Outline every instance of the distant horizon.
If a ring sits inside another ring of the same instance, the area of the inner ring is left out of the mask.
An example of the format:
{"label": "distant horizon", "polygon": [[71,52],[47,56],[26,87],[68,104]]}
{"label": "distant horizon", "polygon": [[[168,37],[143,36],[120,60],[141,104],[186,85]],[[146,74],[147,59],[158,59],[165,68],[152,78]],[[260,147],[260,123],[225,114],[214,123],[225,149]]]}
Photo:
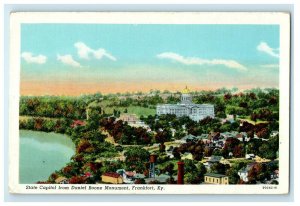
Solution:
{"label": "distant horizon", "polygon": [[[58,97],[78,97],[86,95],[93,95],[97,94],[106,95],[118,95],[116,94],[122,95],[126,95],[128,94],[133,95],[139,93],[146,94],[150,94],[151,92],[155,93],[154,92],[158,91],[162,94],[166,91],[173,94],[177,93],[181,93],[181,91],[186,87],[182,87],[182,88],[178,90],[158,89],[151,89],[147,91],[128,91],[122,92],[108,93],[104,93],[100,91],[98,91],[87,93],[83,93],[76,95],[54,94],[44,94],[40,95],[36,94],[21,94],[20,96],[24,97],[28,96],[28,97],[32,96],[33,97],[53,96]],[[254,87],[242,89],[237,87],[229,87],[231,88],[225,87],[221,87],[213,89],[204,89],[194,90],[187,86],[191,93],[198,92],[215,92],[222,89],[230,90],[237,89],[235,92],[231,91],[233,93],[237,93],[244,92],[249,90],[262,89],[260,90],[271,89],[275,89],[279,90],[279,88],[277,87]]]}

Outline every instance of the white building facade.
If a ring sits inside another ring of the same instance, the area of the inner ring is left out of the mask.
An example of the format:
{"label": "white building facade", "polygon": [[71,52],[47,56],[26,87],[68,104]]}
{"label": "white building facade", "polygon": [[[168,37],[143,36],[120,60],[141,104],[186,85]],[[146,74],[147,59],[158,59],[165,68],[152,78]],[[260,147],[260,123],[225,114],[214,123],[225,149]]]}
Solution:
{"label": "white building facade", "polygon": [[191,97],[190,92],[186,87],[182,92],[181,98],[181,102],[176,104],[167,104],[157,105],[156,110],[157,115],[170,114],[174,114],[178,117],[187,116],[193,120],[198,121],[208,117],[214,118],[215,117],[214,112],[214,105],[208,104],[194,104],[192,101],[192,95]]}

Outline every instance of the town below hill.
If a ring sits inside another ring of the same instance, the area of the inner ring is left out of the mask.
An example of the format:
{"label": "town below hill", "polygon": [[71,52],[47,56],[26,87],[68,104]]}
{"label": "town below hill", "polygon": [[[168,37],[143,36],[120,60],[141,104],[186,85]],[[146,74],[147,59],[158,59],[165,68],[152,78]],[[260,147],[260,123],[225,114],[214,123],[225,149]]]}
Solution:
{"label": "town below hill", "polygon": [[20,129],[34,130],[67,134],[72,139],[76,146],[76,152],[67,165],[61,169],[50,174],[48,179],[38,183],[93,184],[102,184],[106,183],[121,184],[279,184],[279,89],[257,89],[241,92],[223,89],[214,91],[191,92],[193,104],[206,104],[213,105],[215,115],[206,117],[196,121],[185,115],[179,116],[175,114],[157,114],[157,105],[168,104],[175,105],[180,103],[181,93],[153,91],[149,93],[117,94],[102,95],[98,94],[75,97],[39,96],[33,97],[23,95],[20,99],[20,116],[19,125]]}

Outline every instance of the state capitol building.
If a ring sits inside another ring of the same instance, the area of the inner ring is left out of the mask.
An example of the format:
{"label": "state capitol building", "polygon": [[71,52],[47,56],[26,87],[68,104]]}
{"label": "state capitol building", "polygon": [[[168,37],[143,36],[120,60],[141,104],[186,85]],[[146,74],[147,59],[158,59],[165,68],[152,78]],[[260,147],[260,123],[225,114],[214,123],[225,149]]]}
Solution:
{"label": "state capitol building", "polygon": [[157,115],[170,114],[174,114],[178,117],[187,116],[191,119],[195,121],[198,121],[208,117],[214,118],[214,105],[210,104],[194,104],[192,101],[192,97],[188,88],[187,87],[180,93],[182,93],[181,98],[181,102],[176,104],[167,104],[157,105],[156,110]]}

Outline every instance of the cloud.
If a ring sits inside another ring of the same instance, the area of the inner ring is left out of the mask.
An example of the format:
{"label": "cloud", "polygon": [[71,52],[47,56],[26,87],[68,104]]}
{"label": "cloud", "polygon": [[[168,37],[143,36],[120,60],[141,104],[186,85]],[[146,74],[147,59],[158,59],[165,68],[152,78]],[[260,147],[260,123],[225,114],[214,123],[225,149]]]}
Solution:
{"label": "cloud", "polygon": [[223,65],[229,68],[235,69],[241,71],[247,71],[247,68],[241,64],[234,60],[216,59],[209,60],[207,59],[203,59],[195,57],[184,57],[178,54],[171,52],[166,52],[157,55],[157,58],[164,59],[168,59],[187,65]]}
{"label": "cloud", "polygon": [[72,56],[68,54],[69,55],[59,55],[58,53],[57,58],[57,60],[62,62],[64,64],[69,65],[75,67],[82,67],[79,62],[75,61]]}
{"label": "cloud", "polygon": [[83,59],[89,60],[91,56],[95,58],[95,59],[99,59],[99,60],[105,57],[113,61],[114,61],[118,60],[112,55],[104,49],[102,48],[100,48],[96,50],[92,49],[85,44],[86,43],[80,42],[78,42],[73,45],[77,48],[77,50],[78,56]]}
{"label": "cloud", "polygon": [[279,65],[277,64],[267,64],[265,65],[260,65],[260,67],[267,68],[279,68]]}
{"label": "cloud", "polygon": [[257,50],[268,54],[271,56],[278,58],[279,58],[279,54],[278,49],[271,48],[266,42],[259,42],[261,43],[257,46]]}
{"label": "cloud", "polygon": [[43,55],[39,54],[41,55],[36,55],[35,57],[32,53],[28,52],[23,52],[21,55],[21,56],[27,63],[31,63],[42,64],[46,63],[47,59],[47,57]]}

